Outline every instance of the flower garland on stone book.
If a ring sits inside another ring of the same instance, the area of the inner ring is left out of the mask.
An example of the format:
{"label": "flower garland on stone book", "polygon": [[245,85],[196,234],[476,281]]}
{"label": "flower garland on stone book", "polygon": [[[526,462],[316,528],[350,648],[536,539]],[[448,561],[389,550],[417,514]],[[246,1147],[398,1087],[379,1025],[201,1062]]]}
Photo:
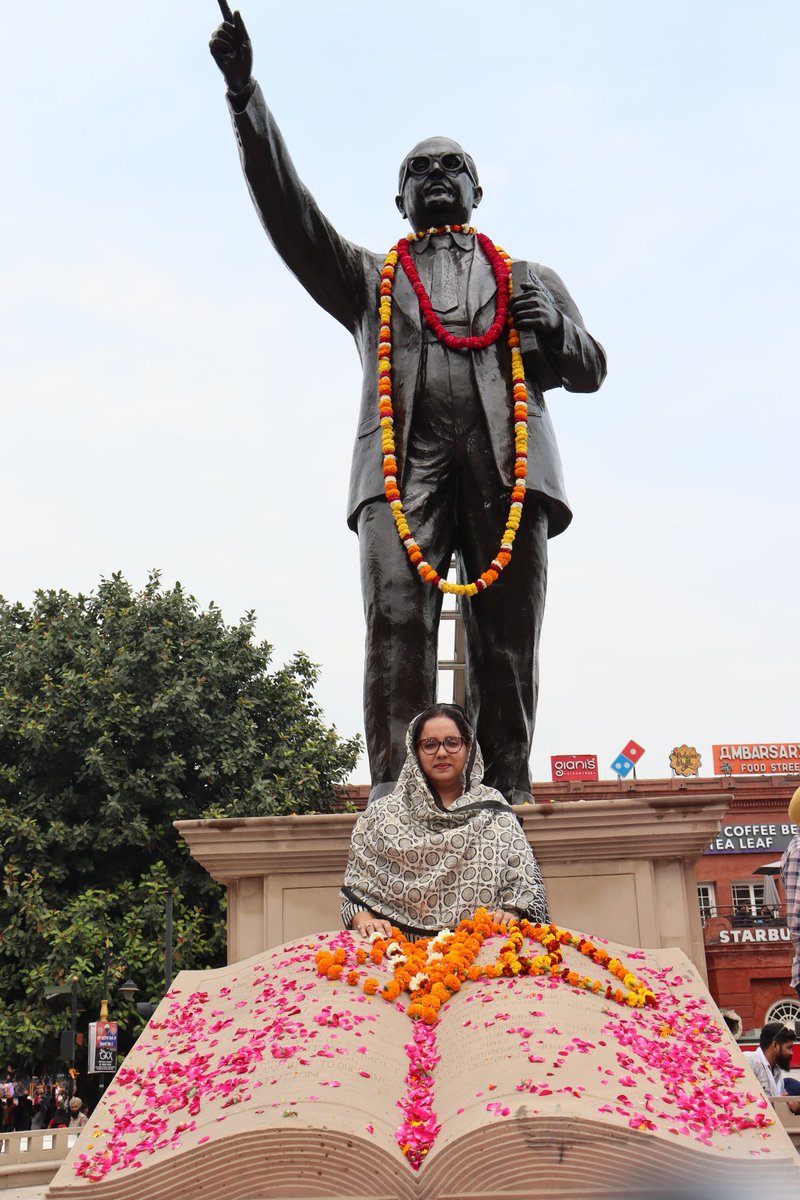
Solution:
{"label": "flower garland on stone book", "polygon": [[[509,309],[511,290],[510,257],[487,237],[474,229],[455,224],[431,229],[401,238],[386,256],[380,279],[378,370],[379,409],[382,443],[384,489],[401,541],[422,579],[446,593],[471,597],[491,586],[511,561],[515,536],[520,524],[527,473],[527,390],[519,336]],[[392,364],[391,319],[393,285],[398,260],[418,298],[423,318],[441,343],[450,349],[465,352],[484,349],[496,342],[505,327],[511,356],[514,438],[515,446],[514,469],[515,484],[511,493],[509,511],[499,550],[489,566],[476,580],[466,584],[450,584],[428,563],[407,522],[398,483],[392,395]],[[416,270],[409,248],[410,243],[425,236],[453,232],[474,235],[492,267],[498,285],[495,319],[487,332],[480,336],[458,337],[446,331],[439,320]]]}
{"label": "flower garland on stone book", "polygon": [[[391,939],[372,934],[369,954],[361,947],[355,952],[358,967],[369,961],[377,966],[384,962],[393,968],[394,978],[383,985],[370,976],[362,981],[362,972],[353,968],[345,974],[345,982],[369,995],[379,994],[387,1001],[396,1002],[402,993],[409,992],[408,1016],[430,1025],[437,1021],[440,1007],[467,981],[505,977],[548,975],[631,1008],[656,1007],[656,995],[618,960],[588,940],[555,925],[534,924],[523,918],[506,926],[492,921],[482,907],[471,918],[460,922],[454,932],[446,929],[431,938],[411,942],[393,927]],[[563,966],[562,946],[569,945],[620,981],[623,988],[615,988]],[[318,973],[332,981],[342,978],[346,957],[344,949],[318,951],[315,958]],[[494,963],[479,966],[475,961],[486,938],[496,934],[507,935]],[[544,952],[532,956],[521,954],[526,938],[541,945]]]}

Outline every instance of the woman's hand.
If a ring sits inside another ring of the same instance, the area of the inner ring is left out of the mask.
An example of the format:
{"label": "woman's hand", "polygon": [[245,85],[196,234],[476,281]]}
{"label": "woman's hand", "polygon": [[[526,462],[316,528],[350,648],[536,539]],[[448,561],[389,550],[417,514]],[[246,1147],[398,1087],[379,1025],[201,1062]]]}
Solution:
{"label": "woman's hand", "polygon": [[519,919],[519,913],[499,909],[493,911],[488,914],[490,919],[494,922],[499,924],[508,925],[511,921],[515,921]]}
{"label": "woman's hand", "polygon": [[351,918],[351,928],[362,937],[367,937],[375,931],[383,937],[391,936],[392,927],[390,922],[377,917],[367,911],[359,911]]}

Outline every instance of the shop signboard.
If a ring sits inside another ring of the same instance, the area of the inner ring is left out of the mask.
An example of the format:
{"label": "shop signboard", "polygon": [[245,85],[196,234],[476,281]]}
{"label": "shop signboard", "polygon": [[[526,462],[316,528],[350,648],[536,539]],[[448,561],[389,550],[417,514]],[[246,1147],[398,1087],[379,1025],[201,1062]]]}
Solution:
{"label": "shop signboard", "polygon": [[717,934],[720,945],[737,945],[751,943],[762,943],[791,942],[789,930],[784,924],[780,926],[735,928],[727,929],[722,927]]}
{"label": "shop signboard", "polygon": [[611,765],[611,769],[618,775],[620,779],[624,778],[634,769],[636,764],[644,753],[644,748],[633,740],[630,740],[623,749]]}
{"label": "shop signboard", "polygon": [[791,822],[773,822],[775,823],[751,824],[738,823],[723,825],[718,835],[706,850],[705,854],[758,853],[763,854],[767,852],[779,857],[786,848],[797,828]]}
{"label": "shop signboard", "polygon": [[598,772],[598,759],[596,754],[565,754],[551,756],[551,776],[553,781],[569,780],[574,781],[597,781],[599,777]]}
{"label": "shop signboard", "polygon": [[790,774],[800,774],[800,741],[796,743],[749,743],[737,744],[731,743],[712,746],[714,771],[715,775],[743,775],[756,776]]}

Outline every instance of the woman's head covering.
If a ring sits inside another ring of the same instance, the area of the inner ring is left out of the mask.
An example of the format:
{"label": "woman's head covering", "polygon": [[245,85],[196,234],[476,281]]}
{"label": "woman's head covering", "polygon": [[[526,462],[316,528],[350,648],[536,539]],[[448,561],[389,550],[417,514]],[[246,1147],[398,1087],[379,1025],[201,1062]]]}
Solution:
{"label": "woman's head covering", "polygon": [[424,774],[417,757],[414,743],[419,717],[410,723],[406,737],[407,756],[394,790],[370,804],[354,826],[343,891],[346,898],[412,932],[434,932],[453,925],[480,907],[511,909],[540,920],[550,920],[539,866],[512,810],[500,793],[482,783],[484,767],[480,750],[473,738],[462,784],[462,794],[446,809]]}
{"label": "woman's head covering", "polygon": [[435,811],[451,813],[461,807],[468,796],[470,802],[478,802],[489,799],[506,803],[496,790],[482,785],[484,766],[482,755],[469,724],[464,716],[465,727],[470,731],[470,748],[461,782],[462,793],[458,799],[445,809],[432,782],[426,777],[419,760],[416,744],[423,724],[429,719],[430,710],[426,710],[414,718],[408,727],[405,740],[407,755],[395,788],[386,799],[402,794],[409,799],[415,798],[423,803],[414,807],[419,809],[419,816],[424,819],[426,810],[430,816],[430,804],[432,800]]}

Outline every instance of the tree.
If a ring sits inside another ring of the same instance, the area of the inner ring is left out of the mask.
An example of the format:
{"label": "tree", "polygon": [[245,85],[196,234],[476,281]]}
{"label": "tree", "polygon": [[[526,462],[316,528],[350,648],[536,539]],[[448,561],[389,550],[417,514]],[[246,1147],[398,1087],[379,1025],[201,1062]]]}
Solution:
{"label": "tree", "polygon": [[99,1000],[104,944],[113,945],[113,961],[134,964],[151,994],[161,994],[164,898],[168,889],[176,896],[176,968],[213,965],[221,960],[224,937],[221,889],[194,863],[172,826],[174,820],[203,816],[267,815],[329,810],[359,754],[360,739],[342,739],[326,725],[312,694],[319,670],[299,653],[286,666],[270,672],[272,647],[254,639],[255,615],[251,612],[231,627],[212,603],[206,610],[178,584],[165,590],[156,572],[138,593],[117,573],[88,596],[53,590],[38,591],[30,608],[0,600],[0,860],[4,888],[0,907],[0,1057],[36,1056],[47,1052],[46,1040],[68,1021],[61,1012],[44,1018],[43,997],[49,985],[79,975],[82,997]]}

